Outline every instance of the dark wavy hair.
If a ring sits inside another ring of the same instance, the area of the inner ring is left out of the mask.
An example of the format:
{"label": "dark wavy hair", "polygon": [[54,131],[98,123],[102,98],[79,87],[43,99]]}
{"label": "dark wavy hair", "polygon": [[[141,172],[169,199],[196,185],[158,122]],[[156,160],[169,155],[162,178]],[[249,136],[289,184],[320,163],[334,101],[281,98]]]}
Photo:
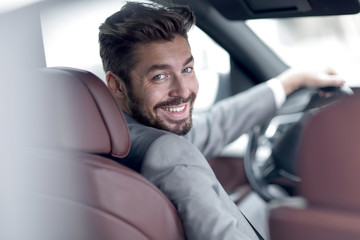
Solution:
{"label": "dark wavy hair", "polygon": [[109,17],[106,20],[99,28],[99,33],[100,55],[102,59],[103,67],[105,72],[111,71],[119,77],[128,85],[130,80],[129,74],[131,70],[135,65],[137,61],[136,56],[136,51],[140,45],[159,40],[172,40],[177,34],[182,36],[188,40],[187,33],[195,23],[195,18],[193,13],[189,7],[176,5],[166,6],[154,3],[149,3],[127,2],[120,10]]}

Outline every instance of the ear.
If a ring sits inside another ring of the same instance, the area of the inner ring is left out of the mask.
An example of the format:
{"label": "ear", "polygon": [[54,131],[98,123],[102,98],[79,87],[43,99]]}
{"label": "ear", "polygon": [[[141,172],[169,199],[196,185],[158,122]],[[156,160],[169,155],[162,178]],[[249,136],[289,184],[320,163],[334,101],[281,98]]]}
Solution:
{"label": "ear", "polygon": [[123,80],[118,77],[113,73],[109,71],[109,72],[106,73],[106,81],[109,89],[113,95],[117,98],[123,99],[126,98],[126,90],[124,85]]}

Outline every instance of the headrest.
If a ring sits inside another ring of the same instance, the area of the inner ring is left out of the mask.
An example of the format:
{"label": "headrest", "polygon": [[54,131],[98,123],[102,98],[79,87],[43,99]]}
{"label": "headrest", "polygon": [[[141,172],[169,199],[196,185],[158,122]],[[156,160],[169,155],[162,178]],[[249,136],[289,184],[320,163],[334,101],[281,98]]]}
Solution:
{"label": "headrest", "polygon": [[300,157],[300,174],[302,179],[301,190],[301,194],[308,200],[310,204],[336,208],[347,209],[351,211],[356,210],[360,210],[360,193],[358,184],[359,180],[360,162],[360,96],[352,96],[321,111],[309,122],[304,133]]}
{"label": "headrest", "polygon": [[27,85],[32,94],[28,100],[32,103],[23,103],[27,106],[28,118],[25,125],[35,134],[30,134],[30,138],[28,143],[39,146],[64,149],[99,154],[109,154],[116,157],[125,157],[128,153],[130,146],[129,132],[124,117],[115,100],[106,86],[101,80],[92,73],[82,70],[70,68],[45,68],[37,70],[33,79],[28,80]]}

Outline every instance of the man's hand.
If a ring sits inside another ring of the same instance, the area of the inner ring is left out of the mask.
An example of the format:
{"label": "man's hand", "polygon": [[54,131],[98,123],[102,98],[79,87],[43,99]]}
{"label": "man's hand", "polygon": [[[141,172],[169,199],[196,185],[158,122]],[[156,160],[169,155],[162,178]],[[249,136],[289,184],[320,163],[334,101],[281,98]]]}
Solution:
{"label": "man's hand", "polygon": [[327,69],[323,71],[307,71],[291,68],[280,74],[278,77],[277,77],[283,85],[286,95],[290,94],[294,91],[302,87],[319,87],[336,86],[340,87],[346,82],[332,69]]}

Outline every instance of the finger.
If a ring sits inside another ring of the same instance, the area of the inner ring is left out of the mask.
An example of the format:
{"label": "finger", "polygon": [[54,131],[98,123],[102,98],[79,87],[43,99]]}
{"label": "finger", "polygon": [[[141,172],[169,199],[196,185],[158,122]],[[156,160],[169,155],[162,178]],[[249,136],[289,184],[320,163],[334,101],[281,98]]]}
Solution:
{"label": "finger", "polygon": [[330,75],[323,72],[323,73],[318,74],[313,76],[309,78],[306,85],[309,87],[318,87],[337,86],[342,86],[345,82],[345,81],[341,76],[337,75]]}
{"label": "finger", "polygon": [[345,82],[345,81],[341,76],[337,75],[323,75],[318,83],[320,87],[331,86],[342,86]]}

